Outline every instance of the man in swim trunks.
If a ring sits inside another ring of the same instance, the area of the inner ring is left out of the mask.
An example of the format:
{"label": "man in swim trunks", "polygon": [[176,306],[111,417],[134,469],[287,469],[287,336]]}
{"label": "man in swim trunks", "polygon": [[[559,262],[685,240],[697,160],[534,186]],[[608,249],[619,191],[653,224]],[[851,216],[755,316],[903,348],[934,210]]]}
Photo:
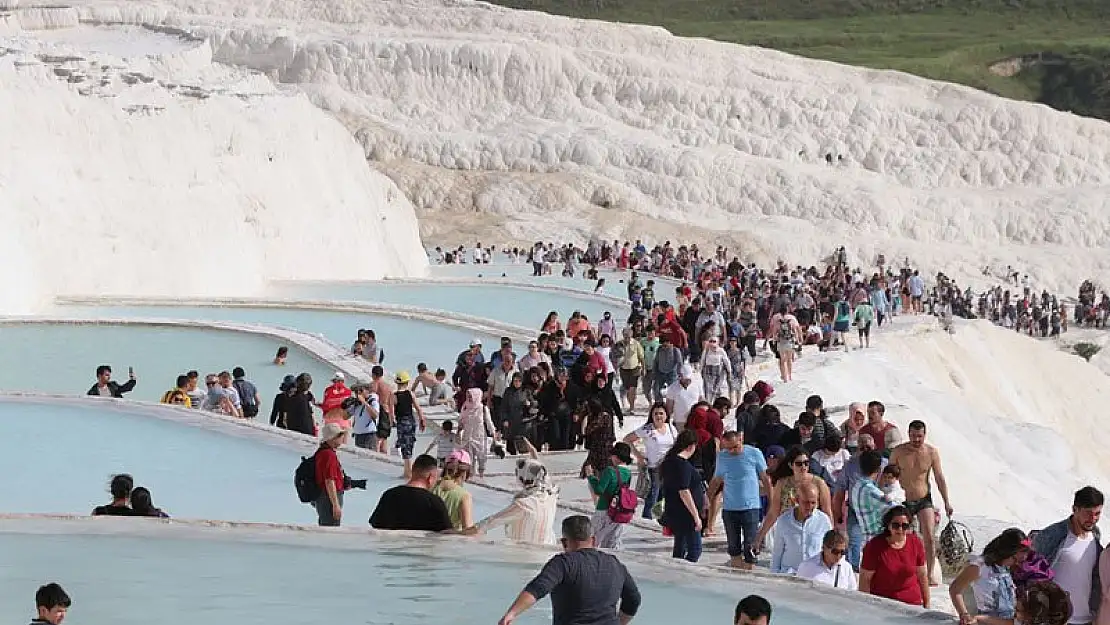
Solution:
{"label": "man in swim trunks", "polygon": [[926,443],[926,424],[919,420],[913,420],[908,427],[909,442],[896,446],[890,455],[890,465],[898,466],[901,471],[901,482],[906,493],[907,500],[904,505],[912,516],[917,518],[920,530],[920,535],[924,543],[930,579],[934,579],[935,557],[935,545],[934,530],[938,519],[931,496],[930,483],[930,474],[935,473],[936,484],[944,502],[946,515],[951,519],[953,511],[950,501],[945,477],[942,468],[938,449]]}

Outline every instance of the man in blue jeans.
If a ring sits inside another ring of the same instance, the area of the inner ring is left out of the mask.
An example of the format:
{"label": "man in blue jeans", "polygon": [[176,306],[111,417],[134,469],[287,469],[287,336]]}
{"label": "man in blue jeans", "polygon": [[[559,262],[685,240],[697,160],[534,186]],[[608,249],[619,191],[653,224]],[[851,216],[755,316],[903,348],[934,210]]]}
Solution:
{"label": "man in blue jeans", "polygon": [[751,569],[756,562],[753,545],[759,529],[761,512],[760,487],[761,481],[767,491],[771,491],[771,484],[766,472],[767,464],[761,451],[752,446],[744,445],[742,433],[730,431],[725,433],[722,440],[714,477],[709,490],[714,493],[723,488],[722,517],[726,532],[731,567]]}
{"label": "man in blue jeans", "polygon": [[[847,513],[845,522],[848,538],[848,547],[846,558],[856,571],[858,572],[861,559],[863,546],[863,535],[857,519],[848,502],[848,495],[857,481],[863,477],[860,467],[860,455],[866,451],[874,450],[876,446],[873,437],[867,434],[860,434],[858,440],[858,451],[845,465],[837,479],[833,491],[833,513],[838,525],[846,509]],[[887,458],[882,458],[880,470],[888,464]]]}

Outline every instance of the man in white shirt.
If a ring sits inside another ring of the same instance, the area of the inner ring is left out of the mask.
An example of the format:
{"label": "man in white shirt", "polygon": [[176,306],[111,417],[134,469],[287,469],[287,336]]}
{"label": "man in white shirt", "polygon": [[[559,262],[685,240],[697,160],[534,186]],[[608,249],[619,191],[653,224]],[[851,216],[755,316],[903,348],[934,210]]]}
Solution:
{"label": "man in white shirt", "polygon": [[847,543],[846,537],[838,531],[830,529],[823,538],[821,552],[801,562],[796,571],[796,576],[800,578],[810,580],[818,584],[846,590],[854,591],[858,589],[858,582],[856,574],[851,565],[846,559]]}
{"label": "man in white shirt", "polygon": [[821,554],[824,537],[828,531],[833,529],[832,522],[825,513],[818,509],[819,495],[816,488],[811,484],[805,484],[797,488],[797,506],[778,517],[774,525],[775,540],[772,555],[771,572],[791,574],[795,572],[802,561]]}
{"label": "man in white shirt", "polygon": [[1097,524],[1100,518],[1104,500],[1103,494],[1092,486],[1085,486],[1074,494],[1072,514],[1068,518],[1047,527],[1034,536],[1032,548],[1049,561],[1054,572],[1056,584],[1069,593],[1072,605],[1072,614],[1068,625],[1088,625],[1094,621],[1101,603],[1101,585],[1099,577],[1098,562],[1102,548]]}
{"label": "man in white shirt", "polygon": [[681,430],[685,423],[688,415],[693,406],[702,399],[703,384],[693,384],[693,371],[689,364],[684,364],[679,368],[678,383],[669,386],[666,393],[665,404],[677,429]]}

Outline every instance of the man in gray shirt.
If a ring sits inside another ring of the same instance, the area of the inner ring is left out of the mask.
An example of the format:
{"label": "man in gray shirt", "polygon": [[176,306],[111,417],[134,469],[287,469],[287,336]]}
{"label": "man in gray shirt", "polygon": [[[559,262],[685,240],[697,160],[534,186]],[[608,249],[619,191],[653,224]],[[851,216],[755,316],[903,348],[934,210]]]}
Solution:
{"label": "man in gray shirt", "polygon": [[[551,594],[553,625],[628,625],[637,612],[641,602],[641,595],[634,580],[625,567],[616,557],[597,550],[589,518],[581,514],[565,518],[562,524],[562,542],[564,552],[551,558],[536,577],[528,583],[501,619],[498,625],[511,625],[517,617],[547,595]],[[616,608],[619,601],[619,616]]]}

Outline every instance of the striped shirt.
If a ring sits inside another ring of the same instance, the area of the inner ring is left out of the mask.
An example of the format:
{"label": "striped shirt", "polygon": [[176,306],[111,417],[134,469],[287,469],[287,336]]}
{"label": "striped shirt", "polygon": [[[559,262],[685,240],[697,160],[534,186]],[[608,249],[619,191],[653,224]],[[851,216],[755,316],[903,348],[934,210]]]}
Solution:
{"label": "striped shirt", "polygon": [[851,489],[851,509],[855,514],[864,537],[864,543],[882,532],[882,517],[889,505],[884,498],[882,490],[876,485],[874,481],[866,477],[861,477]]}

